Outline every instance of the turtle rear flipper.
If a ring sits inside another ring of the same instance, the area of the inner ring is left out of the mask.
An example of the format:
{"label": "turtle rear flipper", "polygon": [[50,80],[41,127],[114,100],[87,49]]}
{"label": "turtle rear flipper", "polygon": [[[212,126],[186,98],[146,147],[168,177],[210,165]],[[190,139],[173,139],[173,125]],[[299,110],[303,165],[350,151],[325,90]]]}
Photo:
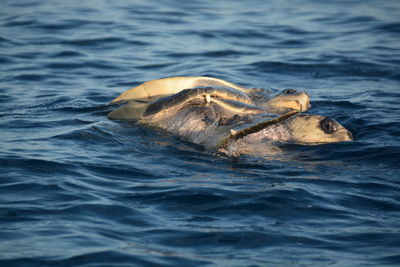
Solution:
{"label": "turtle rear flipper", "polygon": [[265,113],[267,109],[251,104],[249,104],[238,101],[227,99],[210,98],[210,102],[214,103],[230,112],[237,114],[254,114]]}

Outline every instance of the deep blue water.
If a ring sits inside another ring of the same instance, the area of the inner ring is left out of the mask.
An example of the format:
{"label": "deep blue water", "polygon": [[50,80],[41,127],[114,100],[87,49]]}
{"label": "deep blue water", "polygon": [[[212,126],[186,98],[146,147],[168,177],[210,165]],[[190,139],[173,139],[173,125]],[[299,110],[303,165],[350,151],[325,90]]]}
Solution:
{"label": "deep blue water", "polygon": [[[0,7],[0,266],[7,266],[293,266],[400,266],[400,5],[399,1],[336,1],[329,3],[314,0],[252,1],[54,1],[2,0]],[[108,120],[105,115],[113,108],[106,105],[120,93],[147,80],[173,76],[203,76],[217,77],[246,86],[276,89],[293,88],[306,90],[312,97],[311,113],[331,116],[351,130],[355,138],[354,142],[316,146],[282,145],[282,153],[264,158],[249,157],[224,158],[163,133],[135,124]]]}

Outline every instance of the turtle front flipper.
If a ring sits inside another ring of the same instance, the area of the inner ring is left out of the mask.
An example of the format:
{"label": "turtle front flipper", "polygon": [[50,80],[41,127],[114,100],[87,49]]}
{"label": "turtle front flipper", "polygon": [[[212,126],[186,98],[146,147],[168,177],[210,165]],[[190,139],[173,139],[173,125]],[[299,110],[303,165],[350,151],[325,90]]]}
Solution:
{"label": "turtle front flipper", "polygon": [[165,97],[159,99],[153,102],[148,106],[143,115],[145,117],[153,116],[161,112],[165,112],[173,108],[177,108],[182,106],[186,104],[187,102],[196,100],[197,99],[204,100],[204,103],[208,103],[218,98],[242,102],[246,104],[251,104],[251,100],[243,93],[239,91],[228,88],[208,87],[197,87],[199,88],[186,89],[179,92],[175,94]]}
{"label": "turtle front flipper", "polygon": [[250,104],[248,104],[238,101],[227,99],[209,98],[211,99],[207,102],[211,102],[214,103],[228,111],[235,114],[241,114],[239,115],[248,114],[256,114],[265,113],[266,109],[261,107]]}
{"label": "turtle front flipper", "polygon": [[133,100],[142,99],[152,100],[153,101],[159,98],[173,94],[174,94],[184,89],[193,87],[193,80],[186,77],[170,77],[172,78],[167,78],[152,80],[143,83],[122,93],[118,97],[111,101],[111,103],[117,103],[125,101],[129,101]]}
{"label": "turtle front flipper", "polygon": [[129,103],[125,104],[114,110],[107,115],[108,118],[118,120],[139,120],[143,115],[149,104],[149,103],[134,101],[130,101]]}

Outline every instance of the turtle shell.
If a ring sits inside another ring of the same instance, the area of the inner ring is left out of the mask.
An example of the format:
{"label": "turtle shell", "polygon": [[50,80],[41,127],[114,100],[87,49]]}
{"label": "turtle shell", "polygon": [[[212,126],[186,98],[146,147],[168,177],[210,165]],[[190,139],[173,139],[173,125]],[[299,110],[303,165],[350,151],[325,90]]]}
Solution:
{"label": "turtle shell", "polygon": [[185,89],[191,88],[202,87],[220,87],[231,88],[244,93],[248,92],[249,88],[243,87],[229,82],[221,79],[210,77],[169,77],[171,78],[166,78],[148,81],[143,83],[136,87],[130,89],[123,93],[112,101],[112,103],[116,103],[124,101],[140,100],[153,101],[159,98],[175,94]]}

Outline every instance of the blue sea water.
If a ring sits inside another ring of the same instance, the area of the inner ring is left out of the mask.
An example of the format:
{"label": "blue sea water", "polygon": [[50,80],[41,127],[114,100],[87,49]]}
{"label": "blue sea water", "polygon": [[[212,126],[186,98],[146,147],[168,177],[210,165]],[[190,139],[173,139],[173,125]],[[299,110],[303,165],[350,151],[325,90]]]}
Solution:
{"label": "blue sea water", "polygon": [[[400,2],[396,0],[335,1],[297,0],[273,1],[181,1],[177,0],[153,1],[96,1],[2,0],[0,8],[0,266],[400,266]],[[113,109],[107,104],[120,93],[147,80],[172,76],[213,76],[246,86],[275,89],[294,88],[305,90],[313,97],[310,113],[329,115],[351,130],[355,138],[353,142],[316,146],[282,145],[282,153],[264,158],[245,156],[234,158],[221,157],[164,133],[135,124],[108,120],[106,114]]]}

